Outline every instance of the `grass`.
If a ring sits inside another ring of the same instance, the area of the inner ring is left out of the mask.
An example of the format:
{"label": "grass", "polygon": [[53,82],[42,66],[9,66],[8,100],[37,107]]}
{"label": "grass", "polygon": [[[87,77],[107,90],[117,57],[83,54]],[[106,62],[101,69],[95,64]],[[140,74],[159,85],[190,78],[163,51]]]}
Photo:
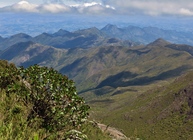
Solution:
{"label": "grass", "polygon": [[[82,92],[88,90],[105,86],[112,86],[117,87],[146,84],[147,85],[154,83],[158,80],[168,80],[168,78],[174,78],[184,73],[193,68],[192,60],[193,60],[191,55],[185,52],[180,51],[171,49],[166,47],[152,46],[150,47],[140,47],[142,48],[134,47],[129,48],[119,47],[99,47],[92,50],[84,55],[88,58],[84,62],[78,65],[71,70],[72,71],[76,70],[77,75],[75,77],[71,77],[72,79],[74,78],[77,83],[78,90]],[[141,51],[141,49],[147,49],[146,53],[136,53]],[[129,73],[133,75],[133,77],[125,75],[124,73]],[[99,53],[101,49],[105,49],[100,53]],[[83,74],[84,78],[80,76]],[[118,55],[115,57],[114,55]],[[82,70],[85,69],[85,71]]]}
{"label": "grass", "polygon": [[[8,98],[5,92],[4,91],[0,91],[0,139],[3,140],[10,140],[14,139],[21,140],[42,140],[48,136],[50,140],[52,139],[56,139],[55,134],[54,134],[48,132],[44,129],[40,129],[38,125],[38,121],[29,126],[27,122],[28,111],[30,107],[31,106],[26,107],[23,103],[16,100],[17,99],[14,95]],[[83,131],[83,134],[87,135],[88,139],[97,140],[109,140],[111,139],[109,135],[102,132],[99,128],[88,121],[88,122],[81,127],[80,130]]]}
{"label": "grass", "polygon": [[[162,82],[147,86],[129,87],[133,89],[138,89],[137,92],[135,90],[122,93],[114,96],[98,97],[98,100],[91,100],[89,103],[92,108],[92,112],[91,116],[98,121],[111,126],[119,129],[130,138],[133,139],[139,138],[145,140],[156,140],[154,139],[162,140],[160,139],[169,140],[174,139],[187,140],[191,140],[193,133],[193,120],[189,113],[191,108],[188,103],[186,95],[185,95],[180,92],[189,87],[192,83],[193,75],[193,71],[188,74],[184,74],[179,78],[172,82]],[[122,87],[118,90],[122,90],[124,91]]]}
{"label": "grass", "polygon": [[[15,96],[7,97],[5,92],[3,91],[1,91],[0,98],[0,115],[1,113],[0,122],[0,139],[7,140],[13,139],[17,139],[19,140],[32,138],[36,136],[38,133],[39,137],[44,133],[46,134],[46,132],[41,132],[44,130],[36,130],[36,128],[34,127],[28,127],[26,119],[27,119],[28,109],[28,107],[25,107],[22,103],[17,101]],[[43,136],[40,137],[43,138]]]}

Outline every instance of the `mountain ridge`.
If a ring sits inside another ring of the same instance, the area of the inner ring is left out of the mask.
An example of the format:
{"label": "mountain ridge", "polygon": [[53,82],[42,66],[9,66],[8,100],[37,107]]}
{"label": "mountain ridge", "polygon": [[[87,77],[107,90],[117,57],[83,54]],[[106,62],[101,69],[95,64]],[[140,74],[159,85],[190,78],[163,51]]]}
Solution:
{"label": "mountain ridge", "polygon": [[[170,42],[184,44],[188,44],[186,43],[193,45],[193,41],[192,43],[193,38],[189,35],[192,33],[180,32],[178,32],[174,30],[166,30],[160,29],[156,27],[150,27],[152,26],[142,28],[135,26],[130,26],[122,28],[118,28],[117,26],[112,25],[108,24],[110,25],[107,25],[101,30],[111,37],[116,37],[120,39],[128,39],[132,41],[137,42],[144,44],[147,44],[159,38],[162,38],[169,41]],[[108,29],[110,30],[107,30]]]}
{"label": "mountain ridge", "polygon": [[[184,72],[192,69],[193,65],[191,62],[193,58],[191,54],[189,54],[193,52],[193,48],[187,45],[183,45],[173,44],[166,41],[162,39],[158,39],[151,43],[147,45],[137,45],[132,46],[132,43],[128,48],[126,45],[122,45],[116,44],[116,41],[121,42],[116,39],[110,39],[111,43],[104,43],[100,46],[88,48],[82,48],[60,49],[50,46],[35,43],[31,41],[27,42],[23,42],[16,44],[1,52],[0,53],[0,58],[8,60],[15,63],[17,65],[22,65],[26,67],[30,65],[37,64],[52,67],[56,69],[62,73],[68,76],[76,82],[78,90],[81,92],[89,90],[94,89],[101,91],[108,86],[112,89],[116,89],[118,87],[126,87],[136,85],[143,85],[150,84],[157,81],[163,81],[174,78],[180,75]],[[177,73],[174,76],[173,73]]]}
{"label": "mountain ridge", "polygon": [[52,34],[55,36],[63,36],[71,32],[68,31],[63,29],[61,29],[56,32]]}
{"label": "mountain ridge", "polygon": [[61,50],[50,46],[46,46],[41,44],[35,43],[31,41],[27,41],[29,42],[21,42],[14,45],[1,52],[0,53],[0,59],[4,59],[9,61],[13,61],[17,66],[22,66],[27,67],[31,65],[37,64],[44,65],[49,65],[49,63],[54,63],[54,62],[57,58],[55,57],[67,51],[63,49]]}
{"label": "mountain ridge", "polygon": [[165,46],[171,44],[171,43],[167,41],[162,38],[159,38],[157,39],[151,43],[147,44],[147,46]]}
{"label": "mountain ridge", "polygon": [[[124,42],[129,42],[135,44],[148,44],[159,38],[162,38],[171,42],[178,44],[186,44],[193,45],[193,38],[191,34],[191,33],[182,32],[178,32],[173,30],[165,30],[154,27],[146,27],[142,28],[135,26],[131,26],[120,28],[115,25],[109,24],[106,25],[106,26],[99,30],[98,28],[94,27],[79,30],[72,32],[71,32],[61,29],[54,33],[43,33],[34,37],[32,37],[26,34],[22,33],[17,34],[7,38],[0,37],[0,50],[2,50],[15,44],[21,42],[31,41],[45,45],[52,46],[58,48],[63,48],[67,49],[75,47],[83,47],[83,48],[87,47],[100,46],[104,41],[109,39],[114,38],[118,39]],[[123,44],[126,45],[130,45],[128,44]]]}

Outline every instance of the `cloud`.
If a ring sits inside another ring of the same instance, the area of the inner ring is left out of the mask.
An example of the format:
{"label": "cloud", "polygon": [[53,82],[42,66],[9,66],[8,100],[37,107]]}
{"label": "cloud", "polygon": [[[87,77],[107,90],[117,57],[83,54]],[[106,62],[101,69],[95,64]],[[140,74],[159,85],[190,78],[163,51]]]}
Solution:
{"label": "cloud", "polygon": [[79,13],[90,14],[100,14],[113,13],[115,9],[115,8],[109,5],[104,5],[101,3],[93,2],[87,3],[89,2],[81,4],[70,5],[71,7],[75,7],[76,9]]}
{"label": "cloud", "polygon": [[122,14],[137,14],[154,15],[152,16],[161,15],[175,15],[188,16],[192,16],[193,2],[192,0],[105,0],[105,3],[115,6],[116,4],[116,9],[119,9],[119,11],[116,11]]}
{"label": "cloud", "polygon": [[181,8],[180,11],[181,16],[182,15],[193,16],[193,11],[189,10],[190,9]]}
{"label": "cloud", "polygon": [[117,14],[132,15],[149,15],[153,16],[164,15],[168,15],[189,16],[193,16],[193,1],[191,0],[43,0],[44,4],[38,5],[32,4],[25,1],[23,1],[13,5],[1,8],[0,7],[0,12],[23,12],[44,13],[68,13],[89,14],[109,14],[113,15]]}
{"label": "cloud", "polygon": [[22,11],[29,12],[35,12],[33,13],[38,12],[37,7],[38,9],[38,5],[28,3],[27,1],[21,1],[18,3],[14,4],[10,6],[5,6],[7,7],[0,8],[0,12],[13,12],[11,11],[16,12],[24,12]]}
{"label": "cloud", "polygon": [[64,2],[61,0],[43,0],[45,4],[46,3],[53,3],[62,4]]}
{"label": "cloud", "polygon": [[64,4],[62,0],[48,0],[44,1],[44,4],[38,5],[32,4],[26,1],[21,1],[18,3],[14,4],[10,6],[5,6],[7,7],[0,8],[0,12],[23,12],[40,13],[69,13],[88,14],[105,14],[112,13],[115,9],[115,8],[109,5],[103,5],[102,3],[92,2],[88,2],[82,3],[72,4],[70,5]]}
{"label": "cloud", "polygon": [[72,12],[72,8],[68,6],[59,4],[55,4],[49,3],[51,4],[47,4],[41,5],[37,7],[38,11],[38,12],[45,13],[68,13]]}

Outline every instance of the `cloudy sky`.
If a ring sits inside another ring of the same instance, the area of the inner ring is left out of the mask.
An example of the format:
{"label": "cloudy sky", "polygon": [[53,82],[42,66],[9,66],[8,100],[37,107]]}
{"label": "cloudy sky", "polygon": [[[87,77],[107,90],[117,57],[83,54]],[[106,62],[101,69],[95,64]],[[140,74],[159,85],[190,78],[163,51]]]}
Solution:
{"label": "cloudy sky", "polygon": [[143,15],[160,16],[158,15],[167,16],[185,16],[192,17],[193,15],[193,0],[29,0],[25,1],[17,0],[1,0],[0,3],[0,12],[19,12],[42,13],[67,13],[90,14],[113,14],[136,15]]}

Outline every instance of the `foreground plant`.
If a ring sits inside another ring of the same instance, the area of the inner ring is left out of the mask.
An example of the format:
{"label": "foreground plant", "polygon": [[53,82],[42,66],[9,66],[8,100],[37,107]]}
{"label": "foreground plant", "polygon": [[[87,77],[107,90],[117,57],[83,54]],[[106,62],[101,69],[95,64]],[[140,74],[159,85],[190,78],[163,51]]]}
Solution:
{"label": "foreground plant", "polygon": [[[55,134],[57,138],[66,138],[72,130],[78,129],[86,120],[88,116],[88,112],[89,106],[86,105],[83,99],[78,96],[76,92],[76,88],[73,81],[68,79],[67,77],[59,73],[55,70],[51,68],[43,67],[38,66],[37,64],[26,69],[22,67],[18,69],[13,66],[7,66],[4,71],[0,72],[0,88],[5,90],[8,96],[12,96],[12,94],[16,94],[17,100],[23,102],[25,106],[29,106],[30,111],[27,117],[27,121],[29,126],[34,126],[45,129],[47,132]],[[50,138],[53,136],[47,136]]]}

